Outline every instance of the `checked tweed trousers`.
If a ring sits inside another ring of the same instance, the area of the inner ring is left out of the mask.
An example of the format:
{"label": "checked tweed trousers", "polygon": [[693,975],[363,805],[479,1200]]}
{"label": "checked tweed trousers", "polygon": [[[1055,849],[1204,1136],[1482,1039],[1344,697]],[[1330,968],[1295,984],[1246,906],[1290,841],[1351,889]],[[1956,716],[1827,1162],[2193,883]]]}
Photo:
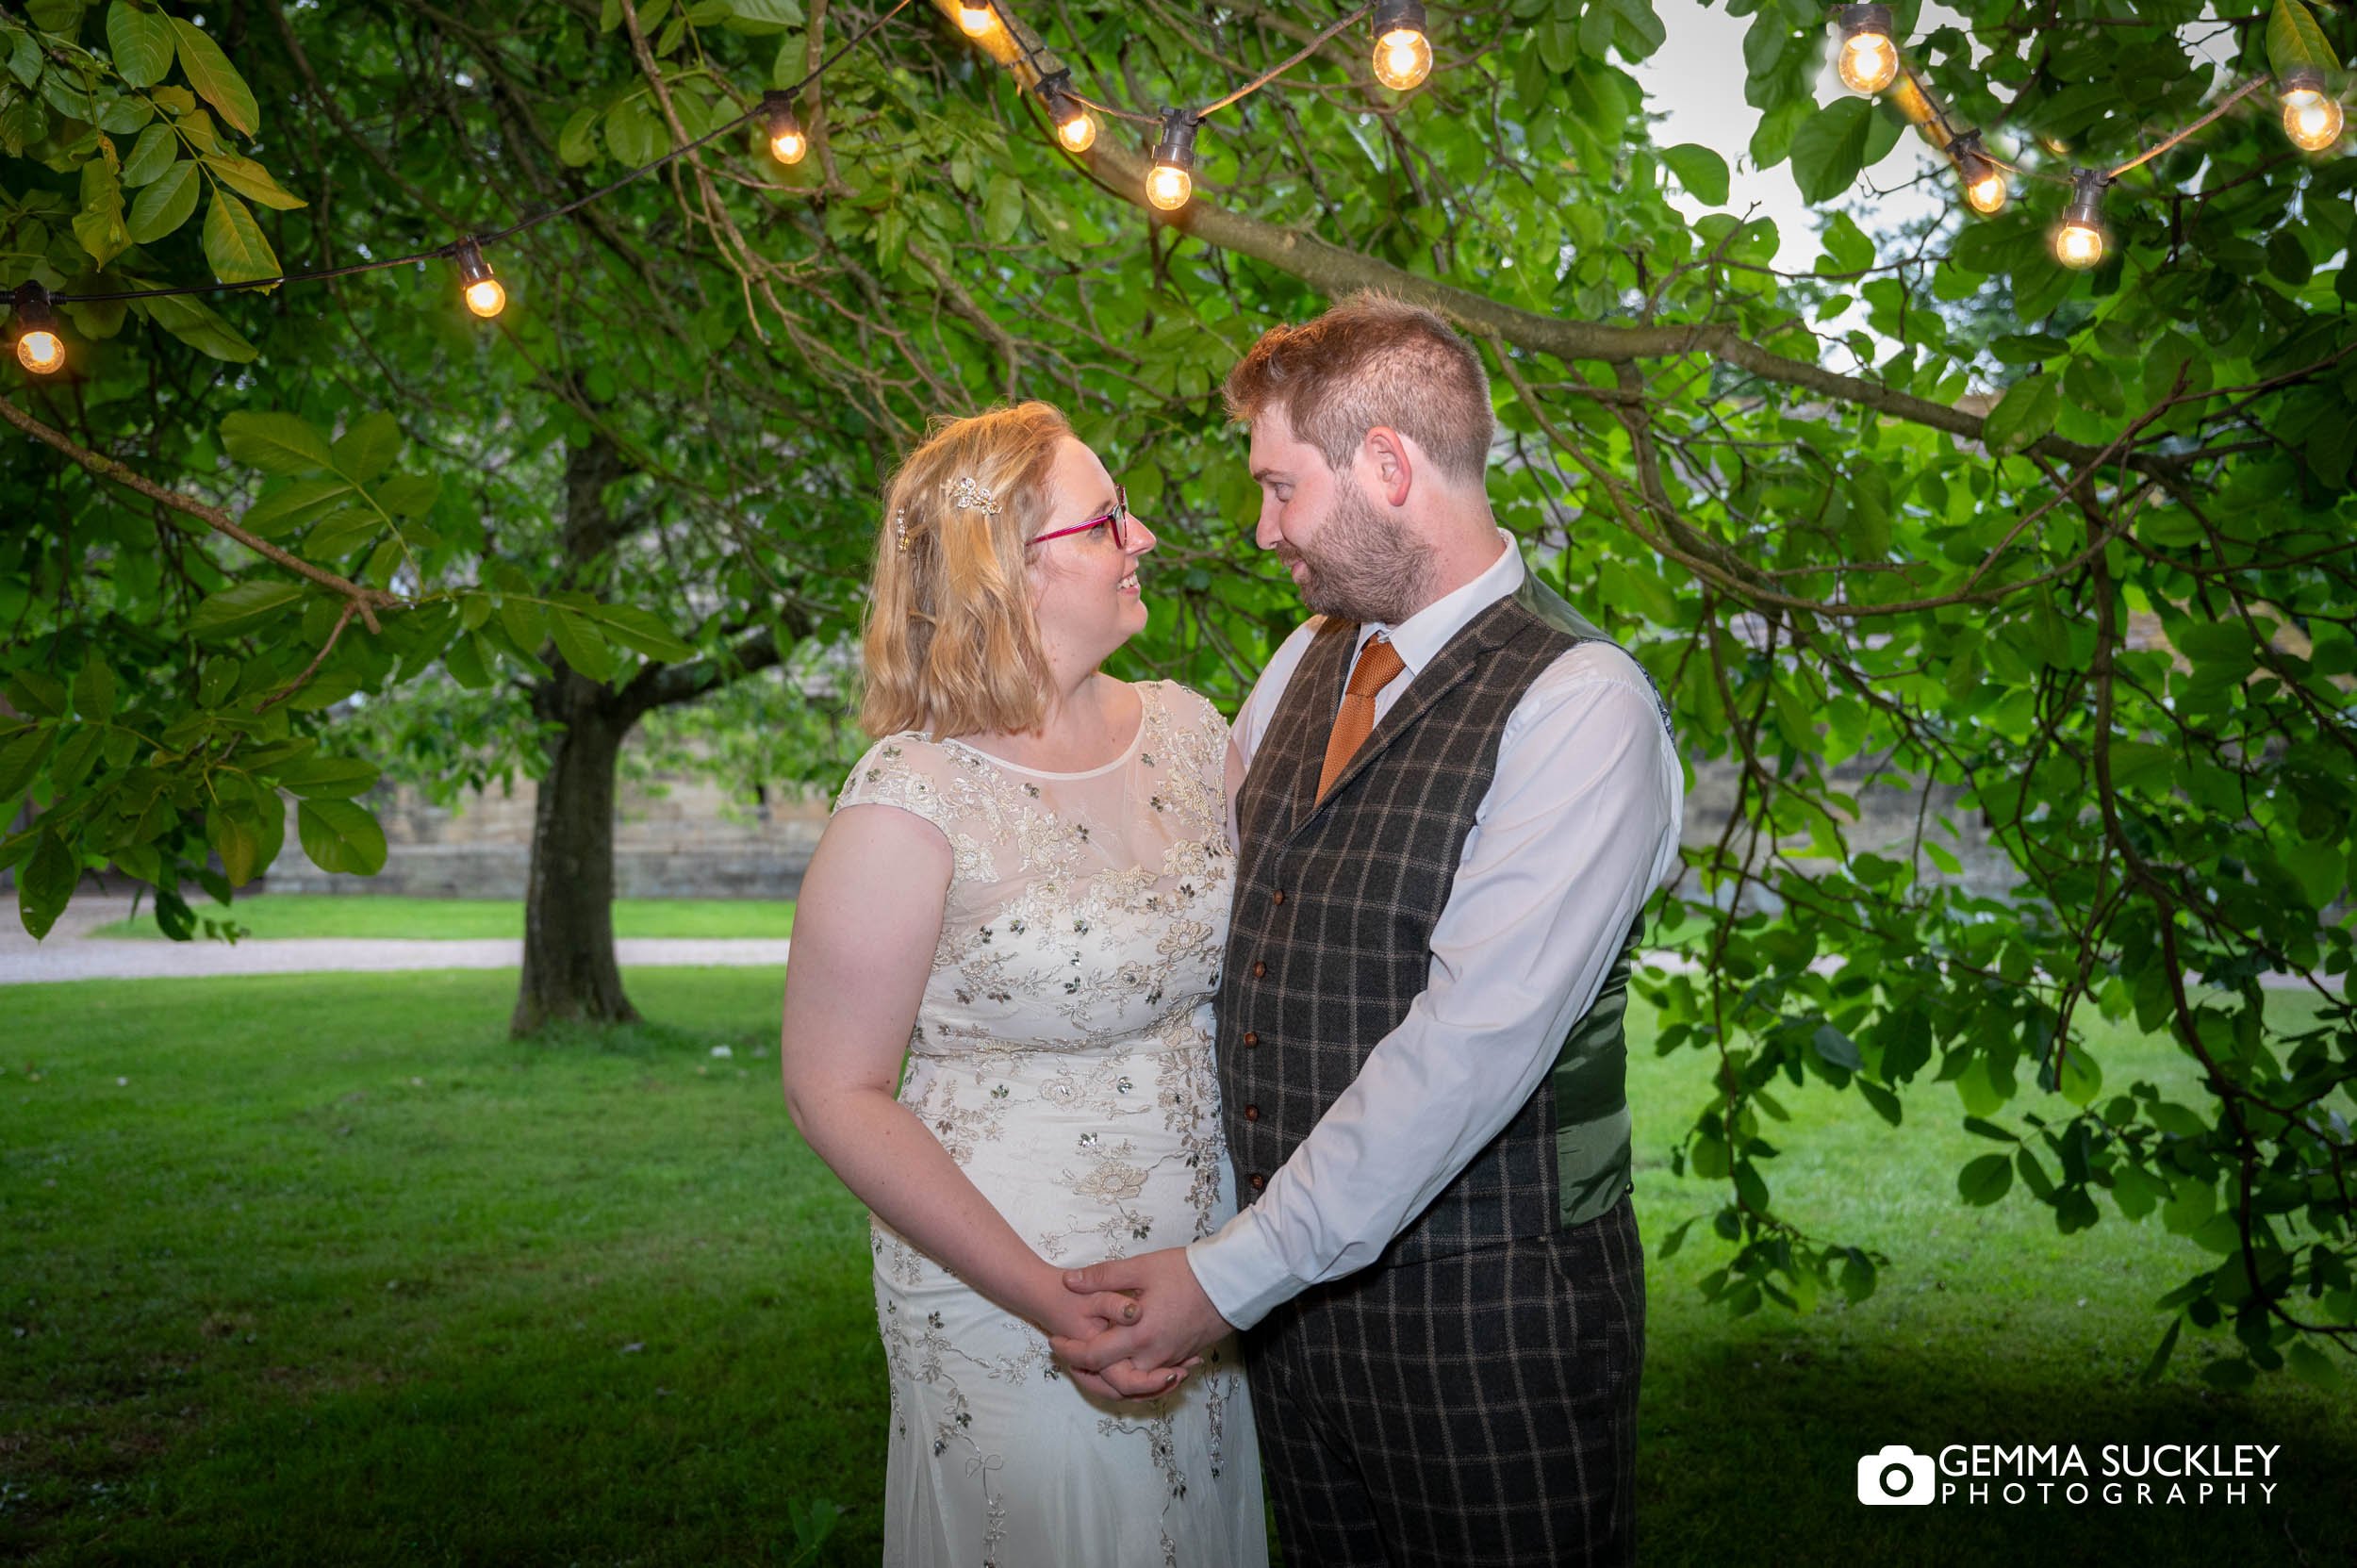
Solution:
{"label": "checked tweed trousers", "polygon": [[1646,1319],[1642,1250],[1629,1195],[1600,1217],[1576,1227],[1413,1263],[1374,1267],[1304,1292],[1247,1334],[1244,1352],[1286,1568],[1402,1568],[1411,1565],[1622,1565],[1635,1562],[1635,1434]]}

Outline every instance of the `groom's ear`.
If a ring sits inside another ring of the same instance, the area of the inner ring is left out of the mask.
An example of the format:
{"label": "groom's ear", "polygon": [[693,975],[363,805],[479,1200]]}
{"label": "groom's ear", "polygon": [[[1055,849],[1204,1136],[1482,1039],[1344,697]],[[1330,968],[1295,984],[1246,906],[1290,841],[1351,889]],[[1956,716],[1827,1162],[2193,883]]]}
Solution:
{"label": "groom's ear", "polygon": [[1407,437],[1391,426],[1376,425],[1369,430],[1362,444],[1362,456],[1370,468],[1374,489],[1382,500],[1392,506],[1403,505],[1422,465],[1422,454],[1413,451]]}

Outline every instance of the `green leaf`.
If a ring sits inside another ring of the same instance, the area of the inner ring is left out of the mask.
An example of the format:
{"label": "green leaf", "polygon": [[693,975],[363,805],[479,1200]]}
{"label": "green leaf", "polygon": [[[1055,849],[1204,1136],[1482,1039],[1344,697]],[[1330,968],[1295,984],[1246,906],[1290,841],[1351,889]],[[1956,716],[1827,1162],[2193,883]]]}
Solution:
{"label": "green leaf", "polygon": [[631,97],[615,106],[604,121],[607,144],[614,157],[627,166],[644,165],[661,155],[668,148],[668,132],[642,97]]}
{"label": "green leaf", "polygon": [[359,500],[322,518],[303,542],[300,553],[305,558],[324,564],[340,561],[358,547],[375,538],[387,526],[387,521],[375,507]]}
{"label": "green leaf", "polygon": [[222,861],[224,875],[233,887],[245,885],[255,874],[261,848],[261,835],[255,823],[239,819],[229,805],[217,806],[206,814],[206,835],[207,844]]}
{"label": "green leaf", "polygon": [[405,441],[397,421],[387,411],[371,411],[351,421],[331,447],[335,470],[354,483],[365,486],[373,483],[390,465]]}
{"label": "green leaf", "polygon": [[593,624],[585,617],[571,610],[558,608],[554,613],[552,631],[559,651],[568,666],[593,681],[606,681],[614,673],[616,663],[612,651]]}
{"label": "green leaf", "polygon": [[302,585],[280,581],[262,580],[239,584],[209,596],[199,604],[190,620],[190,635],[200,638],[221,640],[253,630],[288,613],[305,596]]}
{"label": "green leaf", "polygon": [[266,538],[275,538],[317,519],[338,501],[354,494],[352,486],[339,476],[326,476],[298,480],[262,498],[247,510],[239,520],[243,527]]}
{"label": "green leaf", "polygon": [[1021,181],[1010,174],[998,174],[991,177],[983,206],[983,224],[985,237],[994,244],[1002,244],[1013,239],[1021,223],[1024,207],[1024,194]]}
{"label": "green leaf", "polygon": [[2100,1066],[2084,1047],[2072,1045],[2065,1052],[2057,1076],[2057,1090],[2066,1099],[2084,1108],[2090,1105],[2101,1090],[2103,1080]]}
{"label": "green leaf", "polygon": [[2000,1153],[1977,1157],[1966,1164],[1958,1174],[1958,1191],[1966,1202],[1977,1206],[1987,1206],[2000,1200],[2010,1188],[2013,1179],[2013,1164],[2006,1155]]}
{"label": "green leaf", "polygon": [[20,916],[25,930],[38,941],[44,938],[69,902],[80,877],[80,859],[52,829],[43,828],[31,856],[18,875]]}
{"label": "green leaf", "polygon": [[327,441],[308,422],[290,413],[238,411],[225,416],[220,428],[224,449],[232,459],[272,474],[298,475],[333,468],[336,460]]}
{"label": "green leaf", "polygon": [[134,188],[150,184],[173,166],[179,144],[177,137],[168,125],[157,122],[140,133],[130,153],[124,157],[122,173],[122,185]]}
{"label": "green leaf", "polygon": [[299,796],[311,799],[351,799],[374,786],[380,777],[379,767],[359,759],[310,756],[288,760],[274,770],[275,781]]}
{"label": "green leaf", "polygon": [[171,19],[182,70],[190,84],[230,125],[251,137],[258,132],[258,107],[249,88],[218,45],[208,36],[186,21]]}
{"label": "green leaf", "polygon": [[0,803],[13,816],[19,800],[42,763],[56,738],[57,731],[45,725],[25,730],[0,743]]}
{"label": "green leaf", "polygon": [[204,248],[217,278],[224,282],[251,282],[279,277],[281,269],[275,254],[248,207],[233,194],[217,189],[213,193],[204,226]]}
{"label": "green leaf", "polygon": [[387,847],[382,828],[367,810],[346,800],[301,801],[297,806],[298,837],[306,856],[322,871],[373,876],[385,864]]}
{"label": "green leaf", "polygon": [[[201,300],[186,296],[160,296],[138,302],[136,307],[144,311],[157,325],[213,358],[230,363],[247,363],[256,358],[257,351],[246,338]],[[156,286],[144,280],[131,280],[140,287]]]}
{"label": "green leaf", "polygon": [[263,165],[252,159],[229,154],[209,154],[205,157],[205,164],[221,181],[259,205],[280,210],[303,207],[308,204],[285,190]]}
{"label": "green leaf", "polygon": [[439,476],[433,474],[404,474],[387,479],[374,487],[372,492],[378,503],[396,517],[418,518],[431,510],[438,495]]}
{"label": "green leaf", "polygon": [[526,597],[508,595],[502,598],[499,608],[501,621],[517,646],[529,652],[536,652],[548,636],[548,614],[541,604]]}
{"label": "green leaf", "polygon": [[558,153],[561,161],[569,166],[582,166],[597,157],[596,132],[601,114],[601,107],[593,104],[577,108],[567,122],[559,137]]}
{"label": "green leaf", "polygon": [[176,231],[193,212],[200,188],[195,164],[185,160],[172,164],[165,173],[143,190],[131,207],[127,227],[131,238],[141,244],[152,243]]}
{"label": "green leaf", "polygon": [[74,706],[82,718],[95,722],[103,722],[113,718],[116,712],[117,687],[114,672],[105,660],[93,654],[76,675],[73,687]]}
{"label": "green leaf", "polygon": [[670,663],[693,658],[695,650],[673,634],[658,618],[644,609],[624,605],[600,605],[591,613],[611,638],[649,657]]}
{"label": "green leaf", "polygon": [[1812,1035],[1812,1043],[1821,1057],[1831,1065],[1854,1072],[1862,1068],[1863,1064],[1857,1046],[1850,1036],[1827,1021],[1819,1025]]}
{"label": "green leaf", "polygon": [[24,713],[45,718],[65,718],[70,710],[70,693],[63,684],[36,669],[24,668],[15,671],[7,684],[7,692],[12,704]]}
{"label": "green leaf", "polygon": [[171,23],[161,16],[121,0],[116,0],[108,8],[106,25],[108,45],[116,70],[129,87],[142,89],[159,83],[169,71],[174,55],[174,41]]}
{"label": "green leaf", "polygon": [[1804,197],[1814,204],[1830,201],[1851,189],[1865,166],[1874,123],[1873,104],[1868,99],[1845,97],[1821,108],[1793,133],[1789,151],[1795,180]]}
{"label": "green leaf", "polygon": [[103,268],[132,243],[125,222],[121,187],[114,170],[104,157],[92,157],[81,166],[81,209],[72,223],[74,233],[98,266]]}
{"label": "green leaf", "polygon": [[2302,66],[2330,74],[2338,70],[2339,58],[2307,7],[2299,0],[2276,0],[2266,26],[2266,47],[2271,70],[2278,77]]}
{"label": "green leaf", "polygon": [[1722,206],[1726,203],[1729,190],[1729,172],[1723,157],[1708,147],[1695,143],[1683,143],[1660,149],[1660,158],[1689,194],[1708,206]]}
{"label": "green leaf", "polygon": [[1854,1080],[1859,1091],[1878,1115],[1892,1127],[1901,1126],[1903,1118],[1903,1106],[1897,1096],[1887,1087],[1861,1077]]}
{"label": "green leaf", "polygon": [[2051,432],[2059,411],[2059,395],[2055,377],[2040,375],[2024,378],[2009,387],[1984,421],[1983,440],[1992,453],[2003,454],[2020,452]]}

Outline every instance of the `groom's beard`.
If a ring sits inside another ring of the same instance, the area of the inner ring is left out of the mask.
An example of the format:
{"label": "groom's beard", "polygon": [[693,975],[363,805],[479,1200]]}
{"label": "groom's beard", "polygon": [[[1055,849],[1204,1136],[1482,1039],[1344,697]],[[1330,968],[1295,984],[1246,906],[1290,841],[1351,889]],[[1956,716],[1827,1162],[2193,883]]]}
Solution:
{"label": "groom's beard", "polygon": [[1346,478],[1336,486],[1331,514],[1310,548],[1298,550],[1280,543],[1276,552],[1288,568],[1298,559],[1308,568],[1298,588],[1305,606],[1312,612],[1353,621],[1397,625],[1427,603],[1435,569],[1430,548],[1394,516],[1377,509]]}

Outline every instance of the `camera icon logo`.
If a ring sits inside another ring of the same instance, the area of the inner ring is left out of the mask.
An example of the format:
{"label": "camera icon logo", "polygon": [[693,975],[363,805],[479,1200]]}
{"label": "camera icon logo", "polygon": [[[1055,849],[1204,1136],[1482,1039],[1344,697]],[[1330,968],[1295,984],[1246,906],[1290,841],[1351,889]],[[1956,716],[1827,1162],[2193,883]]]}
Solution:
{"label": "camera icon logo", "polygon": [[1887,1444],[1877,1453],[1862,1456],[1857,1461],[1857,1494],[1860,1504],[1878,1506],[1930,1505],[1936,1500],[1935,1462],[1931,1456],[1920,1454],[1904,1444]]}

